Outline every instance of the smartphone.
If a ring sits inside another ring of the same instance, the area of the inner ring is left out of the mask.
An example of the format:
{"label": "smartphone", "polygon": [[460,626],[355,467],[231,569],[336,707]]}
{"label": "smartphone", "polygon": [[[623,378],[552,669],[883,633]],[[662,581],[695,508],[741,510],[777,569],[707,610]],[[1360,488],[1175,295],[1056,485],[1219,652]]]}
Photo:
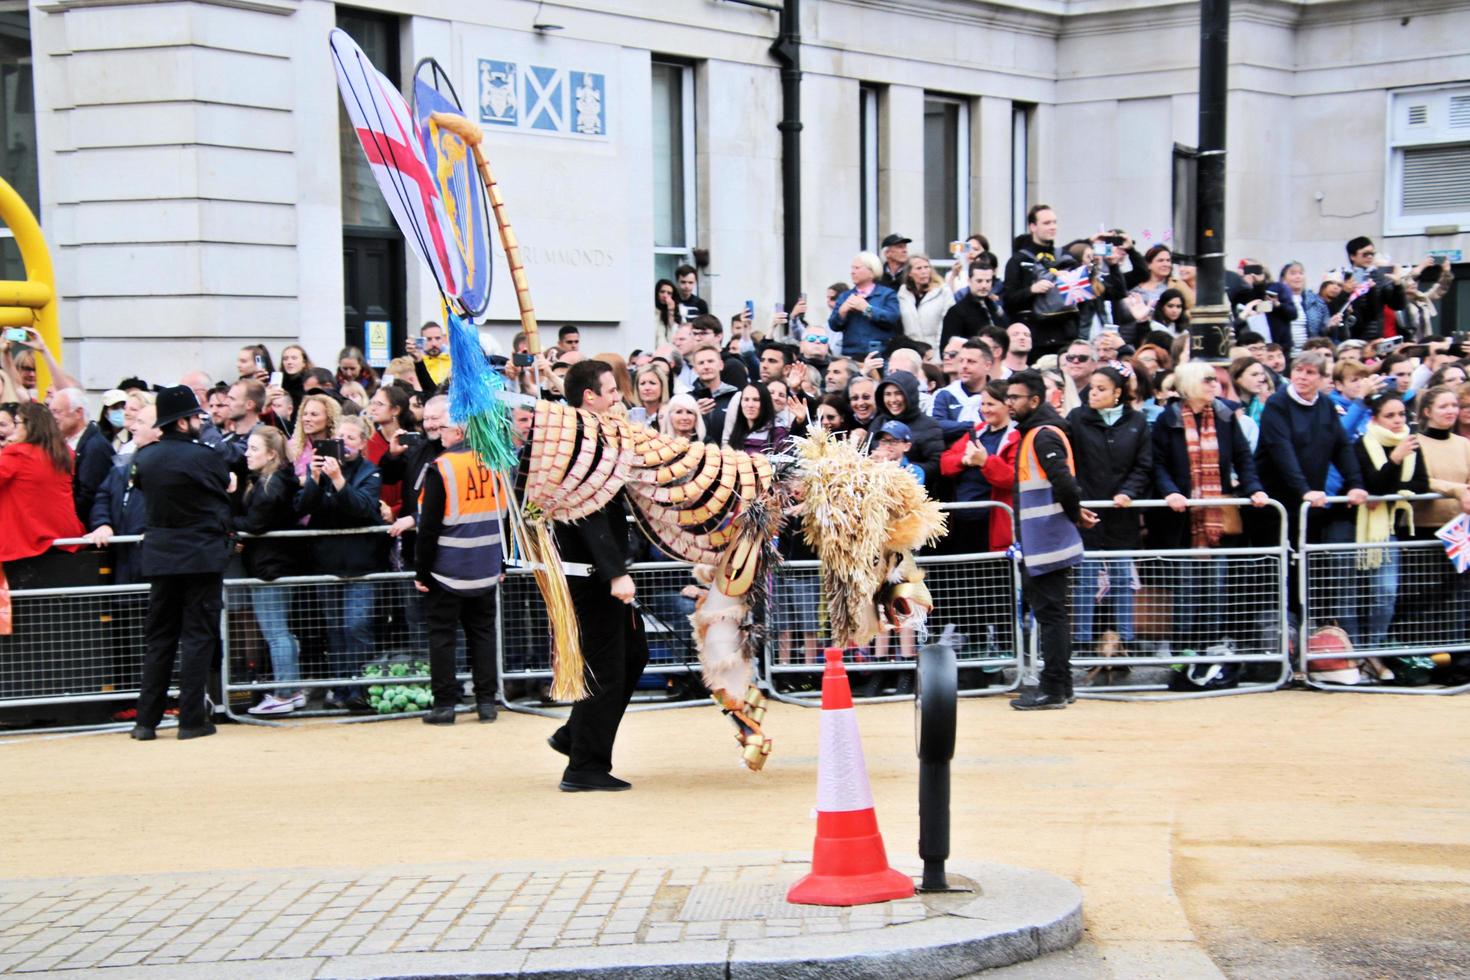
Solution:
{"label": "smartphone", "polygon": [[799,300],[801,303],[805,303],[808,295],[804,292],[800,292],[799,295]]}
{"label": "smartphone", "polygon": [[11,328],[6,328],[4,332],[4,338],[7,342],[18,343],[24,343],[28,341],[29,337],[28,333],[25,328],[13,327]]}
{"label": "smartphone", "polygon": [[313,451],[317,457],[327,457],[339,460],[342,458],[342,445],[339,439],[321,439],[313,442]]}
{"label": "smartphone", "polygon": [[1100,258],[1107,258],[1111,257],[1115,246],[1104,239],[1096,244],[1094,248],[1095,255]]}
{"label": "smartphone", "polygon": [[424,349],[424,345],[422,337],[417,337],[412,339],[413,345],[416,350],[421,351]]}
{"label": "smartphone", "polygon": [[400,431],[397,435],[397,439],[398,443],[407,449],[413,449],[423,444],[427,437],[422,433],[414,432]]}
{"label": "smartphone", "polygon": [[965,241],[951,241],[949,244],[949,250],[952,257],[957,258],[965,251]]}
{"label": "smartphone", "polygon": [[711,392],[709,388],[701,384],[693,387],[690,393],[693,398],[697,401],[711,397]]}
{"label": "smartphone", "polygon": [[785,312],[785,307],[784,302],[780,301],[774,302],[773,308],[775,313],[781,313]]}
{"label": "smartphone", "polygon": [[272,386],[278,387],[282,386],[283,376],[281,372],[271,372],[269,383]]}
{"label": "smartphone", "polygon": [[254,355],[254,361],[258,372],[263,372],[265,368],[264,358],[259,354]]}
{"label": "smartphone", "polygon": [[1241,270],[1241,275],[1264,275],[1264,268],[1260,265],[1244,265]]}
{"label": "smartphone", "polygon": [[754,304],[753,300],[747,299],[745,302],[745,315],[748,320],[753,320],[754,312]]}

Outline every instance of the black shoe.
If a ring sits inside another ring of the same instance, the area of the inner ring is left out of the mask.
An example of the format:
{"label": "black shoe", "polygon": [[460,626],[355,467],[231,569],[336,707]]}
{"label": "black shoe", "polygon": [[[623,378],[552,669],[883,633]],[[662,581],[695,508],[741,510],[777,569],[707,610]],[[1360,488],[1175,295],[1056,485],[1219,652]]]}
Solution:
{"label": "black shoe", "polygon": [[358,715],[369,714],[378,714],[377,709],[373,707],[368,699],[360,695],[351,698],[345,702],[344,706],[350,714]]}
{"label": "black shoe", "polygon": [[498,716],[498,707],[495,701],[492,700],[488,701],[481,701],[477,703],[478,720],[483,723],[492,723],[496,721]]}
{"label": "black shoe", "polygon": [[1011,707],[1017,710],[1033,710],[1064,709],[1068,703],[1065,693],[1048,692],[1037,689],[1025,691],[1011,702]]}
{"label": "black shoe", "polygon": [[1077,699],[1074,689],[1072,679],[1069,677],[1066,684],[1065,695],[1066,702],[1069,704],[1075,703]]}
{"label": "black shoe", "polygon": [[210,736],[216,734],[216,728],[214,724],[210,723],[200,727],[194,728],[179,728],[177,734],[177,740],[185,740]]}
{"label": "black shoe", "polygon": [[138,724],[130,732],[130,736],[133,740],[144,741],[156,740],[156,732],[154,728]]}
{"label": "black shoe", "polygon": [[423,723],[431,725],[453,725],[455,721],[455,709],[451,707],[433,707],[422,718]]}
{"label": "black shoe", "polygon": [[852,685],[851,694],[856,697],[877,697],[881,690],[883,679],[882,672],[872,671],[865,674],[860,681]]}
{"label": "black shoe", "polygon": [[565,733],[565,727],[557,729],[558,730],[548,737],[547,742],[548,746],[554,751],[565,756],[570,756],[570,746],[569,739]]}
{"label": "black shoe", "polygon": [[590,772],[573,773],[567,772],[563,776],[558,788],[564,792],[592,792],[601,791],[612,792],[629,790],[633,787],[631,783],[617,778],[608,773]]}
{"label": "black shoe", "polygon": [[895,689],[895,693],[899,695],[910,695],[914,693],[915,687],[915,673],[910,671],[900,672]]}

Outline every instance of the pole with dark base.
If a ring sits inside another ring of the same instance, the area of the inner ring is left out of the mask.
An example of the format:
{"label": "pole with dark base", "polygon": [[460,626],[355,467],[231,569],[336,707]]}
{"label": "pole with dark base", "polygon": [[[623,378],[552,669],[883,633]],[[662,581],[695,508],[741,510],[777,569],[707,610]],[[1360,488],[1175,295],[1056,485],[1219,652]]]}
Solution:
{"label": "pole with dark base", "polygon": [[934,644],[923,648],[918,659],[915,697],[917,750],[920,763],[919,786],[920,821],[919,854],[925,865],[920,892],[951,891],[944,865],[950,850],[950,803],[951,793],[950,764],[954,752],[957,716],[957,665],[954,651],[948,645]]}
{"label": "pole with dark base", "polygon": [[1196,359],[1219,361],[1227,358],[1233,339],[1230,310],[1225,293],[1225,217],[1227,98],[1230,0],[1202,0],[1198,111],[1199,141],[1195,208],[1197,235],[1195,250],[1197,257],[1196,304],[1190,316],[1191,356]]}

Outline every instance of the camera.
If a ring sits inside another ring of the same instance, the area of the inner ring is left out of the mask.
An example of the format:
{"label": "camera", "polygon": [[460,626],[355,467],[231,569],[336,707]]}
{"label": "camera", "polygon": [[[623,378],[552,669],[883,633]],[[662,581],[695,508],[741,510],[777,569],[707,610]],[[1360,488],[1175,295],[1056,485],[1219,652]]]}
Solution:
{"label": "camera", "polygon": [[1104,239],[1095,244],[1094,249],[1095,256],[1102,258],[1108,258],[1112,256],[1116,245]]}
{"label": "camera", "polygon": [[1263,266],[1255,264],[1249,264],[1242,267],[1241,272],[1242,275],[1254,275],[1259,276],[1264,275],[1265,270]]}
{"label": "camera", "polygon": [[398,443],[407,449],[412,449],[416,448],[424,443],[426,438],[423,433],[414,432],[400,431],[397,435]]}
{"label": "camera", "polygon": [[18,343],[25,343],[28,339],[28,333],[24,328],[16,327],[6,328],[4,332],[4,338],[7,342]]}
{"label": "camera", "polygon": [[342,456],[342,442],[337,439],[321,439],[313,442],[313,451],[316,456],[340,460]]}

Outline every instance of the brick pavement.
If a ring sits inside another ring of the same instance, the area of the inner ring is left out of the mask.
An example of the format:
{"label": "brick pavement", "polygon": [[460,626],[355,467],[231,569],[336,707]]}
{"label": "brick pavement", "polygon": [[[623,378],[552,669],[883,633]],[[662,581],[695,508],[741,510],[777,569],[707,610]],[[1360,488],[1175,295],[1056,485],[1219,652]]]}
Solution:
{"label": "brick pavement", "polygon": [[688,860],[608,863],[596,871],[572,865],[506,868],[441,866],[360,871],[296,870],[97,879],[12,880],[0,882],[0,973],[18,973],[259,961],[282,961],[390,954],[517,951],[788,938],[871,931],[946,914],[956,898],[943,895],[848,909],[790,906],[783,901],[787,885],[806,870],[808,857],[768,855],[726,857],[723,864]]}

